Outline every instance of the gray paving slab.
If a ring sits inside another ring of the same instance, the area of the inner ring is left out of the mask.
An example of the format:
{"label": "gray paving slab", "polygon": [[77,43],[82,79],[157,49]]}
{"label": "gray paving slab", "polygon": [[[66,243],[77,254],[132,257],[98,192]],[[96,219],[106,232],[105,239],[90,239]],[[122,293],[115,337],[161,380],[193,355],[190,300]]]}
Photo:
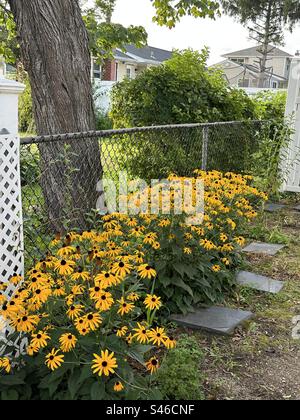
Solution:
{"label": "gray paving slab", "polygon": [[294,210],[295,210],[300,212],[300,204],[296,206],[295,205]]}
{"label": "gray paving slab", "polygon": [[277,254],[278,252],[284,248],[285,248],[285,245],[275,244],[264,243],[258,242],[254,242],[249,245],[243,249],[243,252],[249,253],[262,254],[273,256]]}
{"label": "gray paving slab", "polygon": [[254,316],[251,312],[221,307],[211,307],[209,308],[204,308],[196,309],[195,312],[187,315],[174,315],[170,317],[171,321],[188,328],[204,330],[215,334],[230,335],[234,333],[235,328],[244,322],[252,318]]}
{"label": "gray paving slab", "polygon": [[255,274],[251,272],[245,271],[240,271],[237,276],[237,281],[240,285],[252,288],[256,290],[276,294],[282,290],[284,283],[265,276]]}
{"label": "gray paving slab", "polygon": [[280,211],[284,209],[286,206],[282,204],[271,203],[267,203],[265,207],[265,211],[271,213],[275,213]]}

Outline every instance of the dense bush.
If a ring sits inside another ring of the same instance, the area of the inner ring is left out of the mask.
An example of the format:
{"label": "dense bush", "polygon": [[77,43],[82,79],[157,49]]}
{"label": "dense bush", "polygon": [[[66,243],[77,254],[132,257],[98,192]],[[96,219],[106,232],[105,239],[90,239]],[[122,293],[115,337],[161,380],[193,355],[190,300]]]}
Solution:
{"label": "dense bush", "polygon": [[[3,293],[10,285],[0,284],[0,316],[16,331],[8,337],[13,343],[20,333],[28,337],[29,346],[25,357],[13,353],[9,343],[4,353],[11,356],[0,358],[0,386],[1,398],[28,399],[33,395],[38,399],[135,399],[158,398],[162,395],[151,384],[147,373],[155,374],[159,367],[160,348],[171,349],[176,346],[175,340],[167,335],[165,329],[158,324],[157,311],[162,309],[161,314],[167,316],[172,312],[189,312],[198,304],[222,301],[225,291],[231,291],[235,281],[235,270],[240,261],[239,252],[245,240],[239,234],[241,228],[257,215],[252,204],[267,197],[250,185],[251,179],[230,173],[223,175],[217,172],[197,171],[191,185],[192,197],[185,203],[184,214],[176,214],[177,195],[187,180],[171,176],[172,187],[168,196],[164,189],[142,189],[127,196],[129,212],[139,210],[140,214],[133,216],[115,213],[96,218],[93,231],[71,232],[66,235],[58,234],[49,247],[53,250],[29,271],[24,279],[16,276],[11,279],[11,284],[19,285],[8,301]],[[205,216],[201,212],[190,216],[186,216],[199,198],[196,184],[204,181]],[[153,201],[163,204],[164,214],[148,213],[150,192]],[[172,388],[169,397],[180,397],[186,390]],[[167,215],[165,206],[171,199],[171,208]]]}
{"label": "dense bush", "polygon": [[24,82],[26,87],[19,99],[19,130],[22,132],[27,133],[27,132],[31,133],[35,131],[35,126],[33,114],[32,99],[31,94],[31,90],[28,78],[26,78]]}
{"label": "dense bush", "polygon": [[260,93],[259,93],[253,97],[253,101],[255,105],[255,114],[256,118],[261,120],[272,121],[272,122],[277,121],[280,123],[282,123],[284,119],[286,106],[287,94],[285,91],[273,92],[275,91],[265,91]]}
{"label": "dense bush", "polygon": [[115,127],[125,127],[202,122],[254,119],[254,105],[249,97],[241,90],[230,88],[221,71],[207,68],[208,51],[204,49],[201,53],[188,50],[183,52],[175,52],[173,58],[158,67],[153,67],[145,71],[133,80],[125,80],[114,87],[112,95],[112,108],[111,115]]}
{"label": "dense bush", "polygon": [[185,401],[192,400],[204,400],[203,379],[200,368],[204,356],[195,337],[184,335],[178,340],[176,348],[169,351],[162,362],[162,366],[158,373],[158,377],[159,389],[166,398],[172,400],[181,400]]}

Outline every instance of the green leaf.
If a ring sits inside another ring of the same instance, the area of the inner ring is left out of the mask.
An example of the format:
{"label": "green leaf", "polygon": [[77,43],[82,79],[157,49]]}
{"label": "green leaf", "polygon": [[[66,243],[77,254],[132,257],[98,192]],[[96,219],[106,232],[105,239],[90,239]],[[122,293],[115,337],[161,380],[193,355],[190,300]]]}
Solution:
{"label": "green leaf", "polygon": [[3,385],[11,386],[18,385],[23,385],[25,384],[24,380],[20,378],[16,375],[12,375],[10,376],[0,376],[0,384]]}
{"label": "green leaf", "polygon": [[15,401],[19,400],[19,395],[17,391],[15,390],[9,390],[7,391],[3,391],[1,394],[1,400],[6,401]]}
{"label": "green leaf", "polygon": [[188,293],[189,293],[192,298],[194,295],[192,290],[190,286],[189,286],[181,279],[177,277],[175,277],[172,282],[173,284],[174,285],[178,287],[183,289],[184,290]]}
{"label": "green leaf", "polygon": [[95,400],[93,401],[99,400],[103,400],[105,395],[105,386],[103,382],[96,382],[92,385],[91,390],[91,400]]}
{"label": "green leaf", "polygon": [[80,389],[82,382],[80,382],[81,375],[81,371],[79,369],[75,369],[71,376],[69,377],[68,382],[68,389],[70,393],[71,399],[74,400],[79,389]]}
{"label": "green leaf", "polygon": [[131,347],[128,352],[128,356],[132,358],[137,361],[143,365],[145,362],[144,357],[146,353],[150,351],[153,347],[154,346],[146,345],[136,345],[138,346]]}

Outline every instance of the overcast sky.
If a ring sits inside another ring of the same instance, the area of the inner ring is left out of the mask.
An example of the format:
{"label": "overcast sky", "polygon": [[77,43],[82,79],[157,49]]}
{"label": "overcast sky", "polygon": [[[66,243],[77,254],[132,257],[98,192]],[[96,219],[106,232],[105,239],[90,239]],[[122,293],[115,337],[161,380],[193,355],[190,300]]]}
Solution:
{"label": "overcast sky", "polygon": [[[189,47],[199,50],[206,45],[211,49],[210,65],[222,60],[221,55],[228,52],[246,48],[254,45],[253,41],[249,40],[247,28],[244,27],[230,18],[225,16],[214,21],[209,19],[197,19],[190,17],[183,18],[181,22],[177,24],[175,29],[169,29],[160,27],[152,22],[154,10],[151,4],[150,0],[118,0],[116,10],[112,21],[128,26],[131,24],[144,26],[149,35],[148,44],[155,47],[172,50],[173,48],[184,49]],[[283,49],[292,54],[295,54],[296,50],[300,50],[300,26],[299,24],[292,34],[287,32],[286,37],[286,43]]]}

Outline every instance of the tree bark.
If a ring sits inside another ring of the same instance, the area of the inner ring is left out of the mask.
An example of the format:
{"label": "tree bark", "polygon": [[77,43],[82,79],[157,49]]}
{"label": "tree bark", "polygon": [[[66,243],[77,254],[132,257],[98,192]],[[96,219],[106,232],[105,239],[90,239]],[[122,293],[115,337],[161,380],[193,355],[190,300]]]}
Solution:
{"label": "tree bark", "polygon": [[[95,121],[91,79],[91,62],[88,44],[88,35],[82,18],[78,0],[9,0],[10,7],[15,19],[23,64],[29,76],[32,91],[33,107],[38,135],[79,132],[93,130],[95,126]],[[72,228],[79,224],[81,228],[85,227],[86,213],[96,207],[97,196],[96,185],[102,175],[100,152],[98,141],[88,139],[65,142],[53,142],[39,146],[42,174],[41,183],[51,228],[59,232],[64,230],[66,221],[70,221]]]}

